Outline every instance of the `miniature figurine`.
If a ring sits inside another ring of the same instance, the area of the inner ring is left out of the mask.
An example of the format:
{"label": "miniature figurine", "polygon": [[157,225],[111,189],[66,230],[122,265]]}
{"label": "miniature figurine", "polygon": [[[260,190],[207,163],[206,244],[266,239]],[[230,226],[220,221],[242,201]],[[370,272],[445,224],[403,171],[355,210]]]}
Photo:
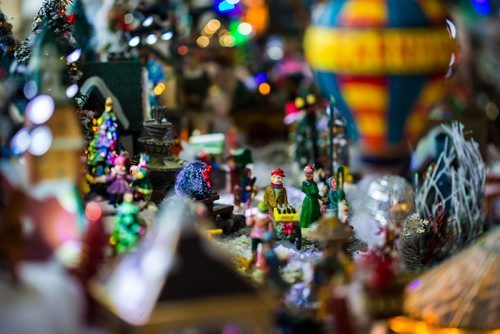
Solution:
{"label": "miniature figurine", "polygon": [[317,184],[313,181],[314,173],[314,167],[311,165],[307,165],[304,169],[304,173],[306,180],[302,184],[301,191],[306,194],[306,197],[304,198],[300,215],[300,225],[303,229],[309,227],[312,223],[317,221],[321,217],[319,201],[321,198]]}
{"label": "miniature figurine", "polygon": [[347,244],[353,235],[353,231],[349,226],[342,223],[338,217],[326,216],[319,221],[317,229],[311,237],[314,240],[320,241],[323,249],[323,255],[320,261],[315,265],[313,279],[312,294],[318,304],[317,317],[319,321],[323,322],[329,317],[333,316],[335,320],[333,326],[333,332],[338,333],[352,333],[352,325],[350,321],[350,314],[344,290],[340,288],[350,282],[355,269],[351,254],[347,250]]}
{"label": "miniature figurine", "polygon": [[116,204],[121,203],[125,193],[132,192],[128,182],[132,180],[132,176],[128,174],[125,164],[126,164],[126,159],[122,154],[115,159],[115,166],[111,169],[111,173],[106,179],[107,182],[111,182],[107,189],[107,190],[110,195],[110,203],[116,206]]}
{"label": "miniature figurine", "polygon": [[326,181],[330,188],[327,197],[323,211],[326,211],[327,214],[332,215],[341,219],[341,221],[345,222],[347,218],[348,211],[348,207],[345,201],[345,194],[343,190],[343,168],[339,167],[336,177],[332,176]]}
{"label": "miniature figurine", "polygon": [[287,193],[282,183],[282,178],[286,177],[286,176],[283,170],[279,168],[277,168],[271,172],[271,184],[266,188],[263,201],[268,205],[270,211],[272,211],[278,204],[283,206],[288,204]]}
{"label": "miniature figurine", "polygon": [[123,201],[118,208],[117,213],[117,219],[110,238],[110,243],[116,253],[121,253],[129,250],[136,245],[139,237],[145,234],[145,228],[140,223],[137,217],[139,209],[133,202],[133,197],[132,193],[125,193]]}
{"label": "miniature figurine", "polygon": [[211,166],[214,170],[216,170],[220,169],[220,166],[216,161],[213,155],[205,151],[202,151],[199,155],[197,159],[198,160],[206,164]]}
{"label": "miniature figurine", "polygon": [[267,231],[273,231],[274,227],[273,221],[268,214],[269,209],[267,203],[263,202],[260,202],[257,207],[246,211],[246,225],[252,227],[250,237],[252,240],[252,249],[251,247],[252,254],[250,259],[246,265],[246,269],[249,269],[256,262],[257,256],[257,251],[259,243],[262,243],[262,239],[264,235]]}
{"label": "miniature figurine", "polygon": [[147,201],[150,200],[152,193],[152,186],[149,177],[149,173],[147,164],[149,161],[149,156],[141,152],[139,162],[137,166],[132,166],[131,171],[133,175],[133,180],[131,185],[134,190],[134,199],[142,199]]}
{"label": "miniature figurine", "polygon": [[243,203],[246,208],[250,207],[251,202],[257,191],[257,188],[255,187],[256,177],[252,177],[252,170],[249,168],[245,168],[244,171],[244,176],[241,185],[241,203]]}
{"label": "miniature figurine", "polygon": [[232,155],[228,155],[226,158],[227,171],[229,178],[229,192],[234,195],[234,192],[239,190],[240,178],[241,171],[239,167],[239,166],[236,165],[234,157]]}
{"label": "miniature figurine", "polygon": [[272,287],[281,292],[287,291],[289,284],[282,279],[280,271],[280,267],[285,266],[289,259],[280,259],[274,250],[274,234],[271,230],[264,233],[262,239],[262,243],[263,243],[261,252],[262,252],[265,262],[261,268],[265,273],[266,282]]}

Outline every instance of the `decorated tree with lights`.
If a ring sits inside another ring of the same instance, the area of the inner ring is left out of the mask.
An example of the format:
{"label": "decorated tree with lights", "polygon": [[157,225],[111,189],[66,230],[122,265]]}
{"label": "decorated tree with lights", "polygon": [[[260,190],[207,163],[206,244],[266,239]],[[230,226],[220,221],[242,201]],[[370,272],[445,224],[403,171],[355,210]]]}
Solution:
{"label": "decorated tree with lights", "polygon": [[114,162],[115,157],[118,156],[117,149],[118,145],[117,124],[117,119],[112,109],[112,102],[109,98],[106,102],[106,109],[99,118],[95,121],[96,125],[94,136],[87,150],[87,166],[89,171],[92,176],[97,177],[107,175]]}
{"label": "decorated tree with lights", "polygon": [[14,60],[14,53],[17,47],[18,42],[14,39],[12,31],[12,24],[9,23],[5,14],[0,10],[0,70],[4,73],[0,73],[0,77],[4,76],[4,75],[8,70],[12,61]]}
{"label": "decorated tree with lights", "polygon": [[124,201],[120,205],[117,210],[116,222],[110,237],[110,244],[116,253],[122,253],[131,250],[137,243],[139,239],[145,232],[145,228],[138,218],[139,209],[133,202],[133,197],[131,193],[127,193],[124,197]]}
{"label": "decorated tree with lights", "polygon": [[[32,31],[28,38],[21,43],[15,52],[15,56],[18,61],[23,64],[28,64],[31,57],[33,47],[37,38],[44,29],[52,31],[57,35],[57,43],[60,50],[64,55],[69,55],[75,51],[74,46],[75,41],[73,36],[72,25],[75,20],[75,13],[67,15],[66,8],[71,2],[71,0],[45,0],[38,12],[32,25]],[[67,77],[71,83],[75,83],[81,76],[81,72],[78,69],[76,59],[67,59]]]}

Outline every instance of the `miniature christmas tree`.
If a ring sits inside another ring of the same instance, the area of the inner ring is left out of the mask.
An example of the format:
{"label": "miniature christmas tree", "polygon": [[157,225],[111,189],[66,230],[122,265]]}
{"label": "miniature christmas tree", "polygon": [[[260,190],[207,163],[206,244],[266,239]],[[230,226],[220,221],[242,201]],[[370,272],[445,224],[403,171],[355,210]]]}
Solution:
{"label": "miniature christmas tree", "polygon": [[116,222],[110,238],[110,243],[116,253],[121,253],[132,249],[136,244],[140,236],[145,234],[145,229],[141,224],[137,216],[139,212],[139,208],[131,202],[134,200],[132,194],[128,193],[124,195],[124,200],[120,205],[117,211]]}
{"label": "miniature christmas tree", "polygon": [[14,60],[14,52],[17,47],[17,41],[14,39],[12,31],[12,26],[7,20],[7,16],[0,10],[0,71],[3,73],[0,73],[0,77],[3,77],[8,70],[12,61]]}
{"label": "miniature christmas tree", "polygon": [[109,97],[106,101],[106,105],[105,110],[101,116],[96,120],[97,129],[87,151],[88,162],[87,163],[88,169],[92,176],[96,177],[108,174],[110,169],[114,163],[114,159],[118,156],[117,151],[118,140],[117,129],[117,119],[112,109],[112,101]]}
{"label": "miniature christmas tree", "polygon": [[[58,47],[63,54],[68,55],[75,51],[74,46],[74,39],[71,27],[75,19],[74,13],[66,16],[66,6],[70,4],[71,0],[44,0],[42,6],[39,10],[32,25],[32,31],[30,36],[20,44],[15,53],[16,59],[23,64],[27,64],[30,60],[35,41],[44,29],[52,31],[56,34]],[[76,82],[81,76],[81,72],[78,71],[76,61],[78,57],[74,56],[75,59],[67,59],[67,77],[71,83]]]}
{"label": "miniature christmas tree", "polygon": [[94,36],[95,32],[93,26],[89,22],[86,15],[85,10],[85,6],[82,0],[75,0],[73,5],[71,9],[71,13],[70,15],[74,14],[74,21],[73,28],[76,48],[80,49],[82,53],[82,57],[87,61],[92,61],[96,59],[95,48],[96,41]]}
{"label": "miniature christmas tree", "polygon": [[295,148],[295,159],[300,168],[304,168],[308,163],[312,162],[316,165],[318,165],[319,153],[319,147],[318,143],[319,139],[319,135],[317,125],[317,120],[316,111],[317,105],[316,98],[313,94],[309,94],[305,97],[296,97],[295,104],[297,108],[303,111],[303,117],[298,120],[296,129],[295,138],[296,145]]}

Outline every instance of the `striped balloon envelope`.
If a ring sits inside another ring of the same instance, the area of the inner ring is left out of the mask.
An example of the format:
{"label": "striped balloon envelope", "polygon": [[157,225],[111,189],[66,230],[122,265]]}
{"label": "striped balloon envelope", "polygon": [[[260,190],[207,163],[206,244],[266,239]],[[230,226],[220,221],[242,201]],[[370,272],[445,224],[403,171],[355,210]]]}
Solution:
{"label": "striped balloon envelope", "polygon": [[314,71],[316,80],[326,98],[335,98],[336,105],[353,129],[361,147],[361,159],[371,165],[396,163],[408,157],[408,143],[418,136],[423,127],[429,107],[441,98],[445,91],[444,79],[456,44],[451,37],[446,24],[446,14],[439,0],[335,0],[324,3],[313,12],[313,19],[305,34],[304,45],[307,60]]}

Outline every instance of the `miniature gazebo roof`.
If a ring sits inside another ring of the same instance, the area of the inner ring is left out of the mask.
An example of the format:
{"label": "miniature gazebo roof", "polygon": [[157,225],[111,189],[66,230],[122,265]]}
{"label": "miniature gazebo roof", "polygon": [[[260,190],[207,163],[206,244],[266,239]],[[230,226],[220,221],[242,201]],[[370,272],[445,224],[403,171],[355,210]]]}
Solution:
{"label": "miniature gazebo roof", "polygon": [[193,326],[208,323],[221,325],[229,323],[242,325],[242,327],[268,329],[273,303],[242,277],[234,271],[224,257],[219,254],[199,233],[189,226],[195,217],[188,212],[188,205],[185,200],[175,196],[167,201],[158,218],[158,223],[148,234],[136,252],[127,254],[107,276],[93,282],[90,287],[92,295],[125,322],[139,327],[160,329],[186,325]]}
{"label": "miniature gazebo roof", "polygon": [[475,244],[414,281],[407,287],[405,305],[405,309],[411,317],[421,319],[431,325],[472,330],[491,330],[500,328],[500,297],[499,293],[500,281],[500,228],[495,228]]}

